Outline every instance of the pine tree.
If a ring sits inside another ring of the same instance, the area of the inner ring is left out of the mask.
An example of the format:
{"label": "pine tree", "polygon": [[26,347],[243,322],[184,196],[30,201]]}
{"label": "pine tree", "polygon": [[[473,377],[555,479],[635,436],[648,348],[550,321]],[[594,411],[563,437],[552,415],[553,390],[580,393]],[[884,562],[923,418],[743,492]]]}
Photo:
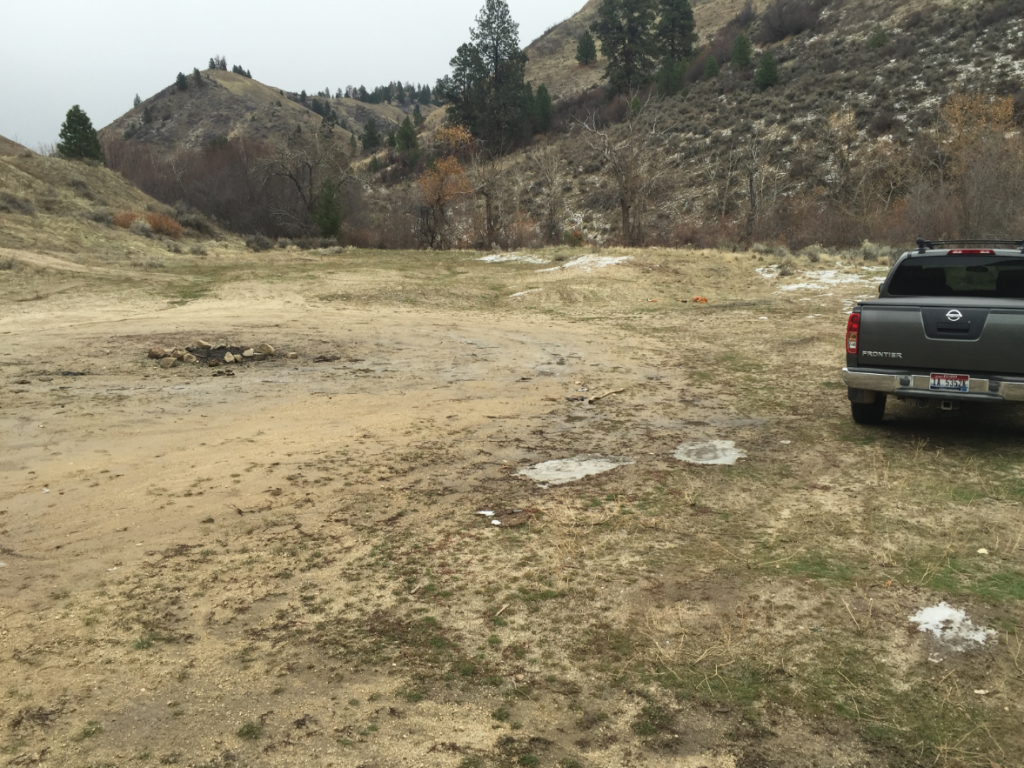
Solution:
{"label": "pine tree", "polygon": [[426,121],[421,111],[418,103],[414,108],[413,113],[413,117],[414,125],[417,127],[421,126]]}
{"label": "pine tree", "polygon": [[183,73],[179,72],[176,79],[176,86],[179,91],[187,91],[188,87],[188,81],[186,77]]}
{"label": "pine tree", "polygon": [[758,90],[764,90],[777,84],[779,79],[777,62],[770,52],[765,52],[761,57],[754,78],[754,83]]}
{"label": "pine tree", "polygon": [[750,39],[744,33],[740,33],[735,40],[732,50],[731,59],[733,66],[739,69],[745,69],[750,65],[752,58],[752,47]]}
{"label": "pine tree", "polygon": [[535,131],[539,133],[545,133],[550,129],[553,117],[552,108],[552,101],[548,90],[544,84],[538,86],[534,99],[535,120],[534,125]]}
{"label": "pine tree", "polygon": [[720,69],[717,59],[711,54],[706,60],[703,74],[704,80],[710,80],[715,78],[718,76]]}
{"label": "pine tree", "polygon": [[652,31],[657,9],[654,0],[603,0],[598,9],[598,19],[592,28],[601,45],[602,54],[609,60],[604,71],[613,91],[620,92],[642,87],[651,80],[655,71],[658,48]]}
{"label": "pine tree", "polygon": [[583,34],[579,39],[576,52],[576,61],[585,67],[596,62],[597,56],[596,44],[594,39],[589,30],[585,30]]}
{"label": "pine tree", "polygon": [[87,115],[78,105],[74,105],[67,113],[59,134],[60,140],[57,145],[57,151],[60,156],[66,159],[76,159],[97,160],[101,163],[105,161],[96,131]]}
{"label": "pine tree", "polygon": [[197,87],[200,88],[204,87],[205,84],[203,80],[202,75],[198,68],[194,68],[193,75],[193,79]]}
{"label": "pine tree", "polygon": [[452,122],[462,125],[496,151],[507,151],[523,141],[533,125],[529,111],[532,99],[526,97],[525,71],[526,57],[519,47],[518,24],[513,21],[505,0],[487,0],[476,18],[477,26],[470,31],[471,41],[459,47],[455,57],[451,60],[452,74],[438,81],[435,94],[450,105],[449,115]]}
{"label": "pine tree", "polygon": [[323,237],[333,237],[337,236],[343,221],[340,203],[334,182],[326,179],[320,186],[313,215],[314,220]]}
{"label": "pine tree", "polygon": [[362,145],[364,150],[369,151],[375,150],[381,146],[381,137],[376,126],[372,119],[365,124],[363,133],[361,139]]}
{"label": "pine tree", "polygon": [[696,26],[692,9],[689,0],[659,0],[659,9],[660,17],[655,30],[655,37],[663,60],[675,62],[688,58],[692,53],[692,46],[696,39]]}
{"label": "pine tree", "polygon": [[396,135],[396,143],[398,151],[408,151],[418,149],[418,140],[414,125],[409,117],[406,117],[402,123]]}
{"label": "pine tree", "polygon": [[137,107],[141,104],[141,100],[138,94],[136,94],[133,101],[133,107]]}

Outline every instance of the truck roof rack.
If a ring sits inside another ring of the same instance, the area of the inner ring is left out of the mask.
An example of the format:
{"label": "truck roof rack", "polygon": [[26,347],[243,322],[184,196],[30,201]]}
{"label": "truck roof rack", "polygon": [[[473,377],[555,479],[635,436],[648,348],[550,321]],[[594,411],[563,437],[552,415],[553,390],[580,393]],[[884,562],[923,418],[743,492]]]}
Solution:
{"label": "truck roof rack", "polygon": [[1019,249],[1022,254],[1024,254],[1024,240],[975,239],[971,240],[927,240],[919,237],[916,242],[920,253],[924,254],[927,250],[939,247],[956,246],[974,246],[979,245],[1002,246],[1008,246]]}

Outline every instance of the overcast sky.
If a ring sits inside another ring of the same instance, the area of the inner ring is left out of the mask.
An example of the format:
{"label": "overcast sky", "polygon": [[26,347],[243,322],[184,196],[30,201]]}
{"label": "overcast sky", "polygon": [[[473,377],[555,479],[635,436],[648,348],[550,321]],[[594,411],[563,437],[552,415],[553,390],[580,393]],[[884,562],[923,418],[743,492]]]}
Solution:
{"label": "overcast sky", "polygon": [[[109,0],[5,0],[3,42],[0,46],[0,134],[32,148],[55,142],[67,111],[74,103],[82,106],[98,130],[131,108],[136,92],[144,99],[172,83],[177,73],[206,68],[210,58],[218,54],[250,71],[254,79],[285,90],[310,92],[362,84],[369,88],[395,80],[432,84],[448,72],[448,63],[459,45],[469,40],[468,32],[485,0],[444,0],[435,3],[412,0],[271,1],[263,0],[184,0],[155,4]],[[548,28],[581,10],[586,0],[507,0],[514,20],[520,24],[520,42],[524,47]]]}

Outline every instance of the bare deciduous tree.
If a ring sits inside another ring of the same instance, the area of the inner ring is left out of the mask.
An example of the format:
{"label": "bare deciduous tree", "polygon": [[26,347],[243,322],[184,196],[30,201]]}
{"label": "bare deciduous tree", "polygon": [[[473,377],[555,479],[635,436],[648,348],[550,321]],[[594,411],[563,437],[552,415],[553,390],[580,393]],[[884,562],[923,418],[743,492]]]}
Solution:
{"label": "bare deciduous tree", "polygon": [[587,120],[580,122],[587,144],[600,155],[605,171],[614,181],[622,219],[622,237],[624,244],[632,246],[643,245],[646,236],[651,215],[665,192],[672,169],[667,160],[667,137],[660,125],[661,116],[656,102],[650,96],[643,102],[634,94],[629,100],[625,119],[620,125],[600,129],[597,115],[592,113]]}

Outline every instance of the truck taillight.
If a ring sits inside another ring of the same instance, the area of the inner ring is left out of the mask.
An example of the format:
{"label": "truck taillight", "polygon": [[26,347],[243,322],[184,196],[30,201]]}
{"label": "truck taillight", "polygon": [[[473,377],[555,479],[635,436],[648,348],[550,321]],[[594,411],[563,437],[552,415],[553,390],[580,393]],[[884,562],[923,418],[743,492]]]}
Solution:
{"label": "truck taillight", "polygon": [[859,329],[861,316],[859,312],[854,312],[849,315],[846,337],[846,352],[849,354],[857,354],[859,347]]}
{"label": "truck taillight", "polygon": [[988,249],[957,249],[948,251],[947,255],[995,255],[995,251]]}

